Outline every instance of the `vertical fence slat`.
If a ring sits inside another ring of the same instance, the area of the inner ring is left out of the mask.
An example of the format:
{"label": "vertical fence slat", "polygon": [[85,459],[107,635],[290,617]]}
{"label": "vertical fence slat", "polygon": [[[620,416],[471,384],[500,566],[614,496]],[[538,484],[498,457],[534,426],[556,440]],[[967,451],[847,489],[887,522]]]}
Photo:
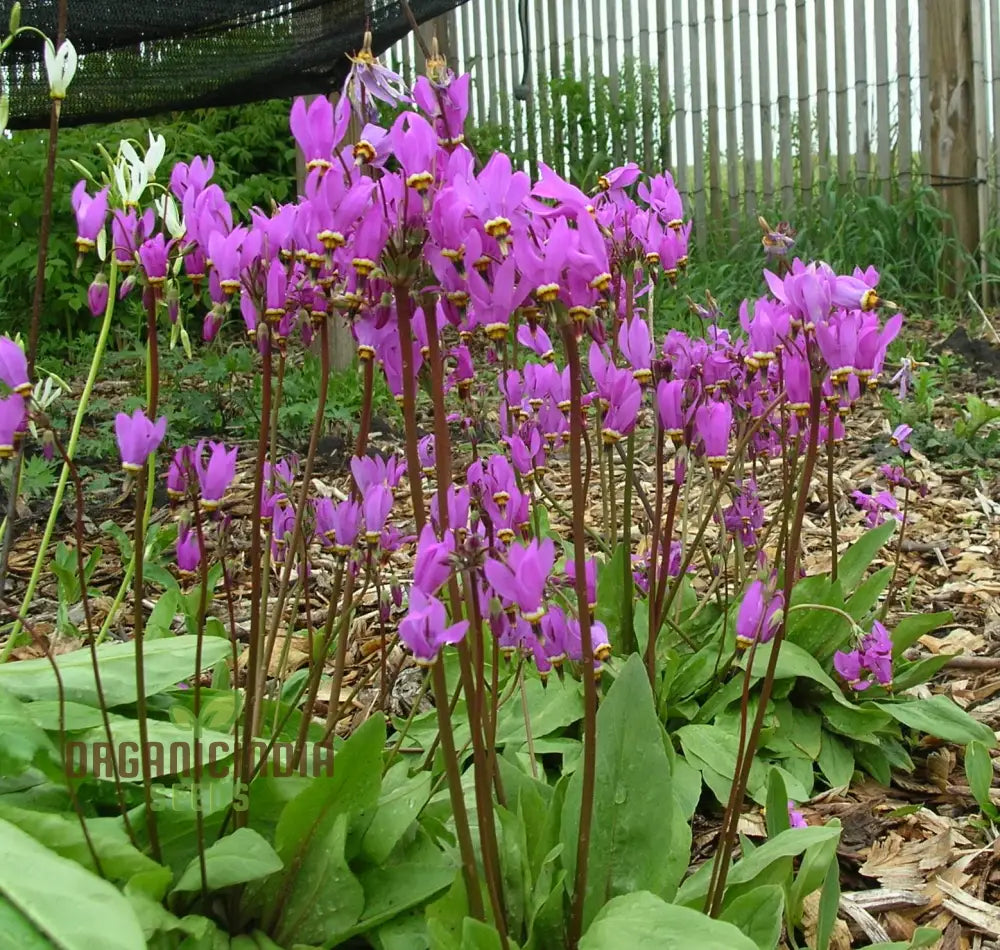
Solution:
{"label": "vertical fence slat", "polygon": [[[670,85],[667,60],[668,26],[667,0],[656,0],[656,51],[655,60],[657,72],[657,94],[658,100],[656,109],[659,135],[658,141],[657,172],[671,166],[671,154],[672,136],[671,132],[672,114],[677,107],[670,99]],[[674,49],[673,66],[675,79],[678,75],[677,34],[681,0],[673,0],[673,31]],[[673,171],[676,176],[680,168],[675,167]]]}
{"label": "vertical fence slat", "polygon": [[[611,2],[605,6],[608,27],[607,40],[608,68],[607,72],[610,107],[615,114],[619,113],[621,107],[620,88],[620,76],[618,22],[618,13],[619,3]],[[616,136],[611,146],[614,163],[619,164],[622,159],[622,143],[620,137]]]}
{"label": "vertical fence slat", "polygon": [[875,28],[874,32],[876,79],[876,122],[878,179],[879,189],[884,198],[888,201],[891,196],[891,146],[889,72],[888,59],[888,29],[886,5],[881,3],[875,6]]}
{"label": "vertical fence slat", "polygon": [[[794,199],[790,87],[790,81],[787,69],[778,69],[778,104],[781,201],[784,214],[789,215],[792,210]],[[776,9],[777,49],[788,49],[787,0],[777,0]]]}
{"label": "vertical fence slat", "polygon": [[[551,160],[552,151],[551,84],[551,76],[546,64],[546,53],[543,10],[541,3],[535,2],[533,6],[533,19],[534,33],[532,39],[535,61],[532,93],[538,115],[540,156],[547,161]],[[472,5],[467,3],[464,8],[468,9]]]}
{"label": "vertical fence slat", "polygon": [[485,123],[487,113],[486,98],[489,85],[489,77],[486,65],[483,32],[479,27],[479,23],[471,17],[470,4],[464,4],[463,9],[463,31],[465,35],[466,48],[470,50],[471,58],[475,65],[472,80],[475,90],[474,124],[478,126]]}
{"label": "vertical fence slat", "polygon": [[865,189],[869,186],[870,162],[869,95],[867,68],[868,64],[867,47],[867,35],[869,31],[858,26],[865,24],[867,15],[865,0],[854,0],[854,16],[855,30],[853,39],[855,79],[855,127],[856,131],[855,164],[858,178],[863,179]]}
{"label": "vertical fence slat", "polygon": [[[671,109],[666,63],[666,1],[662,0],[661,12],[660,85],[661,148],[663,152],[663,168],[670,167],[679,191],[685,198],[689,196],[688,139],[688,111],[686,103],[685,86],[687,75],[685,71],[684,49],[685,35],[683,12],[683,0],[673,0],[671,35],[673,54],[673,108]],[[692,135],[700,140],[701,130],[696,128]]]}
{"label": "vertical fence slat", "polygon": [[[624,73],[624,91],[629,110],[634,110],[635,121],[627,121],[626,128],[625,159],[634,160],[637,156],[637,124],[642,122],[639,91],[636,87],[636,63],[634,45],[634,28],[632,15],[633,9],[631,3],[623,3],[622,14],[624,49],[623,63]],[[639,4],[642,9],[646,9],[646,4]]]}
{"label": "vertical fence slat", "polygon": [[912,130],[912,78],[911,74],[909,0],[897,0],[896,18],[897,52],[897,74],[898,78],[897,93],[898,108],[897,125],[897,167],[899,192],[905,193],[910,190],[913,153]]}
{"label": "vertical fence slat", "polygon": [[[594,101],[595,125],[600,125],[601,110],[607,110],[609,106],[607,99],[607,82],[604,66],[604,51],[605,29],[602,14],[603,4],[592,3],[588,5],[592,13],[593,34],[593,83],[595,91]],[[592,154],[600,151],[609,152],[611,143],[594,140]]]}
{"label": "vertical fence slat", "polygon": [[797,42],[798,143],[801,202],[808,205],[812,197],[813,173],[812,127],[813,119],[810,99],[808,26],[806,0],[796,0],[795,23]]}
{"label": "vertical fence slat", "polygon": [[706,10],[704,22],[706,33],[705,41],[707,77],[707,102],[708,124],[707,142],[709,165],[709,186],[710,212],[714,222],[722,221],[721,158],[718,93],[718,66],[716,32],[716,0],[706,0]]}
{"label": "vertical fence slat", "polygon": [[851,179],[851,158],[849,144],[848,91],[845,5],[848,0],[833,0],[835,57],[836,140],[837,154],[837,172],[839,184],[844,185]]}
{"label": "vertical fence slat", "polygon": [[[772,95],[770,80],[770,70],[762,68],[759,72],[759,91],[760,101],[759,108],[761,139],[761,172],[762,196],[765,204],[770,204],[774,198],[774,156]],[[768,0],[757,0],[757,18],[759,59],[766,62],[770,54],[770,11],[768,7]]]}
{"label": "vertical fence slat", "polygon": [[738,60],[735,49],[733,0],[723,0],[723,31],[724,83],[726,130],[727,185],[730,234],[734,244],[738,236],[740,188],[739,135],[737,123],[737,103],[735,73]]}
{"label": "vertical fence slat", "polygon": [[562,65],[560,61],[559,32],[556,0],[547,0],[547,36],[549,56],[550,96],[552,129],[552,157],[554,170],[564,175],[566,170],[564,146],[565,107],[561,96],[556,94],[551,82],[562,75]]}
{"label": "vertical fence slat", "polygon": [[993,136],[992,143],[994,186],[994,197],[997,202],[994,208],[994,213],[1000,215],[1000,197],[997,193],[1000,188],[1000,5],[995,4],[991,5],[991,29],[992,83],[992,130]]}
{"label": "vertical fence slat", "polygon": [[[563,62],[572,61],[574,72],[578,67],[580,60],[587,57],[576,55],[576,45],[578,34],[574,26],[573,9],[575,5],[569,0],[563,0]],[[579,162],[580,152],[579,146],[580,130],[579,102],[570,114],[569,102],[567,100],[567,132],[568,168],[572,168],[574,161]]]}
{"label": "vertical fence slat", "polygon": [[830,176],[830,82],[829,78],[826,0],[816,0],[815,17],[816,49],[816,79],[817,153],[817,180],[824,187]]}
{"label": "vertical fence slat", "polygon": [[[741,80],[741,115],[743,158],[744,165],[743,178],[746,211],[751,221],[757,216],[757,172],[755,152],[755,133],[753,111],[753,93],[752,70],[743,68]],[[739,7],[740,63],[752,62],[750,39],[750,0],[740,0]]]}
{"label": "vertical fence slat", "polygon": [[[642,164],[644,171],[653,172],[653,109],[650,71],[652,67],[649,8],[644,2],[639,8],[640,109],[642,132]],[[661,64],[661,69],[665,68],[665,64]],[[659,55],[656,62],[661,62]]]}
{"label": "vertical fence slat", "polygon": [[918,10],[918,36],[920,61],[919,74],[921,169],[924,183],[928,182],[931,164],[930,78],[930,57],[927,0],[917,0]]}
{"label": "vertical fence slat", "polygon": [[706,209],[702,93],[700,71],[700,49],[698,0],[689,0],[689,48],[692,132],[694,216],[696,237],[704,249],[706,239],[707,222]]}
{"label": "vertical fence slat", "polygon": [[983,0],[971,0],[972,71],[975,123],[977,202],[980,245],[979,252],[981,280],[980,295],[984,304],[988,303],[987,261],[982,240],[987,231],[989,202],[986,177],[987,173],[988,136],[986,102],[988,92],[984,63],[986,42]]}
{"label": "vertical fence slat", "polygon": [[[598,27],[595,18],[595,12],[592,5],[585,5],[580,10],[579,18],[580,26],[580,44],[581,54],[578,66],[583,87],[586,91],[585,107],[587,111],[587,116],[590,117],[595,106],[593,91],[591,87],[592,82],[596,85],[600,73],[595,72],[591,81],[590,61]],[[583,155],[593,155],[596,148],[592,131],[581,129],[580,142]],[[586,124],[591,130],[594,126],[592,121]]]}
{"label": "vertical fence slat", "polygon": [[991,8],[991,20],[992,92],[992,143],[994,186],[993,192],[996,203],[993,210],[995,214],[1000,215],[1000,197],[997,193],[1000,188],[1000,5],[993,4]]}
{"label": "vertical fence slat", "polygon": [[487,74],[490,78],[490,85],[488,99],[488,120],[490,124],[499,124],[500,120],[499,99],[502,86],[497,51],[497,3],[489,4],[491,8],[486,25],[486,38]]}
{"label": "vertical fence slat", "polygon": [[[510,41],[511,95],[511,108],[513,113],[515,136],[515,150],[523,155],[527,144],[534,136],[532,129],[534,122],[533,108],[528,105],[531,100],[530,91],[521,88],[522,79],[526,71],[527,58],[530,54],[530,49],[526,49],[521,33],[518,4],[512,1],[509,5]],[[518,98],[517,91],[528,98]]]}
{"label": "vertical fence slat", "polygon": [[493,5],[494,26],[497,37],[497,74],[499,82],[492,94],[500,100],[500,121],[509,135],[513,130],[511,87],[509,77],[509,71],[511,63],[508,33],[508,18],[506,14],[506,8],[511,5],[510,0],[494,0]]}

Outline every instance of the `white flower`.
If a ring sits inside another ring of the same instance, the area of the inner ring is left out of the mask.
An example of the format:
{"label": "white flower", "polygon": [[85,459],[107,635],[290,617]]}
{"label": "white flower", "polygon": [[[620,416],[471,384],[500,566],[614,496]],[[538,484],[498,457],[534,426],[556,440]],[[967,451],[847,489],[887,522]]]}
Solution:
{"label": "white flower", "polygon": [[150,180],[155,179],[155,173],[165,155],[166,145],[165,137],[162,135],[154,136],[151,130],[149,132],[149,145],[144,158],[144,163],[147,174]]}
{"label": "white flower", "polygon": [[183,217],[180,213],[176,199],[170,193],[163,193],[155,202],[157,213],[165,225],[167,230],[172,238],[179,239],[183,237],[186,231],[186,225]]}
{"label": "white flower", "polygon": [[126,140],[121,140],[119,148],[119,157],[113,169],[113,178],[122,203],[126,207],[138,205],[149,183],[149,174],[145,162],[138,154],[130,142]]}
{"label": "white flower", "polygon": [[50,39],[46,38],[44,49],[44,60],[49,82],[51,99],[60,100],[65,98],[69,86],[76,72],[78,59],[74,46],[68,39],[64,40],[57,51]]}

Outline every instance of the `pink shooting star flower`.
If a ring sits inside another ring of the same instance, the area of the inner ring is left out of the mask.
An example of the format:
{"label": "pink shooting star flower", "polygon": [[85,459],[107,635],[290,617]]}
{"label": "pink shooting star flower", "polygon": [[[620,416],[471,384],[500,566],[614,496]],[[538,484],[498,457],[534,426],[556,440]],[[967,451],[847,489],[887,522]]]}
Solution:
{"label": "pink shooting star flower", "polygon": [[334,552],[341,557],[345,557],[357,542],[363,509],[359,503],[351,499],[346,499],[335,506],[331,523],[329,529],[332,533],[333,547]]}
{"label": "pink shooting star flower", "polygon": [[170,190],[178,200],[183,200],[189,191],[195,197],[203,191],[208,184],[214,173],[214,160],[210,157],[206,160],[199,156],[195,156],[190,163],[179,162],[175,164],[170,177]]}
{"label": "pink shooting star flower", "polygon": [[511,255],[494,271],[492,287],[488,284],[475,269],[469,271],[468,278],[471,301],[471,325],[483,326],[486,334],[495,343],[505,340],[508,333],[511,316],[524,301],[528,292],[527,281],[516,282],[517,263]]}
{"label": "pink shooting star flower", "polygon": [[684,409],[684,395],[686,383],[683,379],[674,379],[670,380],[661,380],[657,387],[656,396],[657,416],[661,426],[666,434],[677,447],[683,443],[688,414]]}
{"label": "pink shooting star flower", "polygon": [[365,538],[369,545],[375,547],[379,542],[380,536],[392,507],[393,503],[393,496],[391,490],[384,484],[380,483],[371,486],[365,490],[362,504],[365,526]]}
{"label": "pink shooting star flower", "polygon": [[377,485],[384,485],[391,489],[396,487],[406,471],[405,463],[393,455],[386,458],[379,456],[354,456],[351,460],[351,471],[358,489],[362,495],[366,495],[371,488]]}
{"label": "pink shooting star flower", "polygon": [[621,352],[632,367],[634,378],[642,385],[647,385],[653,380],[652,365],[653,346],[648,323],[635,315],[630,322],[623,321],[619,330],[618,341]]}
{"label": "pink shooting star flower", "polygon": [[166,416],[161,416],[155,423],[150,421],[143,410],[138,409],[130,416],[124,413],[117,413],[115,420],[116,437],[120,452],[122,468],[129,472],[139,472],[162,441],[166,431],[167,421]]}
{"label": "pink shooting star flower", "polygon": [[237,447],[227,450],[223,443],[209,442],[209,456],[206,464],[200,450],[195,457],[195,466],[200,488],[201,503],[207,510],[212,511],[218,508],[236,474]]}
{"label": "pink shooting star flower", "polygon": [[757,579],[748,586],[739,607],[736,622],[736,643],[738,650],[746,649],[755,642],[766,643],[773,637],[781,620],[784,603],[783,593],[771,591],[761,580]]}
{"label": "pink shooting star flower", "polygon": [[408,613],[399,625],[399,637],[412,654],[416,663],[423,666],[432,666],[444,646],[460,642],[465,635],[469,625],[468,621],[462,621],[449,625],[446,608],[437,598],[426,594],[417,587],[411,589]]}
{"label": "pink shooting star flower", "polygon": [[86,193],[86,180],[80,180],[72,191],[71,202],[77,220],[77,229],[76,246],[80,254],[84,254],[95,247],[99,235],[105,226],[109,205],[108,199],[109,187],[103,188],[92,197]]}
{"label": "pink shooting star flower", "polygon": [[454,552],[454,537],[451,532],[447,532],[444,540],[438,540],[431,524],[425,524],[419,537],[413,572],[413,588],[418,589],[429,596],[435,596],[451,574],[451,558]]}
{"label": "pink shooting star flower", "polygon": [[142,271],[151,287],[161,287],[165,281],[168,273],[168,257],[172,242],[168,242],[161,232],[145,241],[140,245],[137,252]]}
{"label": "pink shooting star flower", "polygon": [[856,692],[864,691],[875,683],[888,688],[892,683],[892,641],[887,629],[879,622],[875,620],[871,632],[863,636],[857,648],[851,651],[836,651],[833,661],[835,670],[848,684]]}
{"label": "pink shooting star flower", "polygon": [[176,543],[176,559],[179,572],[183,575],[191,575],[197,572],[201,563],[201,552],[196,530],[192,530],[189,526],[182,524],[179,528]]}
{"label": "pink shooting star flower", "polygon": [[290,129],[302,153],[308,170],[318,169],[325,170],[331,167],[334,150],[343,138],[350,123],[351,113],[349,100],[342,96],[335,106],[324,95],[318,95],[307,104],[304,98],[295,98],[290,115]]}
{"label": "pink shooting star flower", "polygon": [[899,515],[899,506],[894,496],[889,491],[883,491],[873,496],[859,490],[851,492],[851,499],[866,513],[866,524],[870,527],[876,527],[885,522],[887,514],[894,516]]}
{"label": "pink shooting star flower", "polygon": [[27,358],[23,349],[13,340],[9,337],[4,336],[0,338],[0,380],[13,392],[24,398],[31,394],[32,388],[28,375]]}
{"label": "pink shooting star flower", "polygon": [[550,538],[539,543],[536,538],[527,546],[513,545],[508,549],[506,562],[491,558],[486,561],[484,568],[487,579],[498,596],[509,603],[517,605],[523,618],[530,623],[538,623],[546,613],[544,594],[545,585],[555,560],[555,544]]}
{"label": "pink shooting star flower", "polygon": [[105,314],[109,300],[110,288],[106,277],[102,271],[98,273],[88,288],[87,295],[88,307],[93,317],[100,317]]}
{"label": "pink shooting star flower", "polygon": [[190,472],[194,467],[194,460],[196,452],[200,457],[204,444],[202,441],[195,450],[190,446],[183,446],[176,451],[168,468],[166,490],[171,504],[175,504],[181,501],[187,493]]}
{"label": "pink shooting star flower", "polygon": [[0,458],[8,458],[12,457],[18,444],[27,416],[26,400],[19,395],[13,394],[0,399]]}
{"label": "pink shooting star flower", "polygon": [[802,812],[796,808],[793,800],[789,799],[787,803],[789,822],[791,828],[807,828],[808,825]]}
{"label": "pink shooting star flower", "polygon": [[695,414],[695,428],[701,440],[707,461],[714,471],[719,472],[725,466],[728,455],[729,439],[733,421],[732,407],[727,401],[716,401],[700,407]]}
{"label": "pink shooting star flower", "polygon": [[683,204],[672,177],[668,172],[639,183],[637,190],[638,197],[648,205],[659,217],[665,226],[678,231],[683,225]]}
{"label": "pink shooting star flower", "polygon": [[901,424],[895,428],[889,440],[893,446],[898,448],[904,454],[909,454],[911,450],[911,446],[908,440],[913,430],[911,426],[905,424]]}

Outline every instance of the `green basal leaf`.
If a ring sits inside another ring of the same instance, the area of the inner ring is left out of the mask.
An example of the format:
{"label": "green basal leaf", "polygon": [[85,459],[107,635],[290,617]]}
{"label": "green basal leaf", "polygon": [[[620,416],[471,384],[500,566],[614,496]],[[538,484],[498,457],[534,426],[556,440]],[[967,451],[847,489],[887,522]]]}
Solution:
{"label": "green basal leaf", "polygon": [[[806,828],[792,828],[767,841],[732,867],[727,878],[727,890],[736,886],[754,882],[776,862],[802,854],[807,848],[825,841],[839,839],[840,830],[839,826],[811,826]],[[675,899],[676,903],[691,907],[701,907],[708,892],[713,862],[707,862],[682,884]]]}
{"label": "green basal leaf", "polygon": [[953,622],[953,616],[949,611],[930,614],[918,614],[905,618],[898,623],[891,633],[891,638],[893,645],[893,658],[899,657],[922,636],[949,624]]}
{"label": "green basal leaf", "polygon": [[621,631],[625,593],[624,575],[625,559],[630,553],[624,544],[618,544],[609,560],[599,566],[597,582],[597,606],[594,618],[604,624],[608,632],[610,641],[616,655],[622,655]]}
{"label": "green basal leaf", "polygon": [[[248,828],[239,828],[208,847],[204,853],[205,879],[209,892],[267,877],[281,870],[283,866],[282,861],[268,842],[256,832]],[[195,856],[173,888],[174,893],[199,890],[202,886],[201,861]]]}
{"label": "green basal leaf", "polygon": [[903,661],[897,661],[893,675],[893,690],[900,692],[925,683],[932,679],[935,674],[947,664],[952,656],[945,654],[930,657],[911,663]]}
{"label": "green basal leaf", "polygon": [[693,947],[703,950],[756,950],[758,944],[726,920],[715,920],[695,910],[667,903],[649,891],[638,891],[613,898],[603,907],[579,942],[579,950],[689,950]]}
{"label": "green basal leaf", "polygon": [[[610,897],[646,889],[670,898],[687,867],[691,832],[671,793],[671,772],[644,665],[638,655],[632,655],[611,687],[598,712],[594,805],[596,820],[592,829],[584,913],[584,928]],[[571,777],[562,819],[563,864],[569,881],[574,879],[583,777],[577,772]]]}
{"label": "green basal leaf", "polygon": [[994,774],[992,762],[987,745],[979,740],[972,740],[965,749],[965,772],[972,792],[984,815],[995,821],[1000,817],[1000,809],[992,802],[991,793],[994,782]]}
{"label": "green basal leaf", "polygon": [[113,885],[85,869],[75,862],[60,856],[8,821],[0,819],[0,914],[0,918],[25,939],[24,947],[39,945],[35,933],[46,938],[45,946],[68,950],[92,950],[97,946],[111,950],[145,950],[147,944],[142,928],[130,904]]}
{"label": "green basal leaf", "polygon": [[116,818],[88,818],[86,822],[89,845],[77,816],[48,812],[15,806],[7,802],[4,797],[0,797],[0,818],[19,828],[54,853],[71,860],[94,873],[98,872],[91,851],[91,845],[100,862],[100,872],[109,880],[123,883],[144,874],[147,887],[160,899],[165,893],[171,879],[170,871],[142,853],[131,843],[120,820]]}
{"label": "green basal leaf", "polygon": [[854,592],[866,572],[879,552],[894,534],[898,525],[896,520],[889,518],[883,524],[869,530],[842,555],[838,564],[838,580],[847,594]]}
{"label": "green basal leaf", "polygon": [[[192,677],[197,646],[197,638],[181,636],[166,640],[157,640],[147,643],[143,652],[146,696],[151,696]],[[110,708],[135,702],[137,695],[135,675],[135,642],[100,645],[96,648],[100,667],[101,683],[106,704]],[[57,681],[48,659],[34,659],[0,665],[0,688],[7,690],[23,700],[43,700],[56,701],[60,698]],[[97,689],[89,650],[79,650],[55,657],[61,676],[66,701],[99,707]],[[219,660],[231,654],[232,648],[229,642],[212,638],[202,642],[202,670],[209,669]]]}
{"label": "green basal leaf", "polygon": [[417,817],[430,797],[432,778],[429,772],[422,771],[409,778],[407,762],[398,762],[384,777],[374,816],[365,831],[361,845],[361,852],[365,859],[377,864],[385,861]]}
{"label": "green basal leaf", "polygon": [[948,741],[964,744],[978,740],[992,748],[996,747],[996,740],[990,727],[974,719],[946,696],[935,695],[928,699],[920,700],[903,699],[898,701],[875,702],[875,706],[901,723],[917,731]]}
{"label": "green basal leaf", "polygon": [[820,750],[817,760],[817,764],[831,788],[840,788],[849,786],[854,770],[854,756],[848,744],[831,732],[823,731]]}
{"label": "green basal leaf", "polygon": [[773,950],[779,943],[783,923],[784,903],[784,893],[782,887],[777,885],[764,885],[753,890],[731,902],[722,912],[720,919],[732,924],[761,950]]}
{"label": "green basal leaf", "polygon": [[765,818],[768,837],[773,838],[782,832],[790,828],[790,819],[788,809],[788,793],[781,772],[776,769],[771,769],[768,776]]}

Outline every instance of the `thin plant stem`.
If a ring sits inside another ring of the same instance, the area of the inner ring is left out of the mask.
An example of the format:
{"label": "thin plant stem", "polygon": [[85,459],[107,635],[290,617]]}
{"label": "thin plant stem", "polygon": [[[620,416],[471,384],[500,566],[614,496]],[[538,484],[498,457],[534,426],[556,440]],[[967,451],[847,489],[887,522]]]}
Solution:
{"label": "thin plant stem", "polygon": [[[763,679],[755,717],[746,744],[740,743],[734,779],[724,818],[722,840],[716,855],[712,884],[706,899],[706,911],[712,916],[717,916],[721,909],[730,862],[735,842],[739,808],[742,803],[771,694],[780,648],[787,632],[787,616],[783,616],[774,635],[768,665]],[[785,604],[789,604],[796,577],[800,550],[802,526],[817,454],[821,406],[821,384],[815,378],[812,385],[809,413],[809,438],[785,555],[783,594]],[[741,709],[741,728],[748,715],[748,693]],[[752,659],[747,668],[752,669]]]}
{"label": "thin plant stem", "polygon": [[479,878],[461,781],[449,707],[447,685],[442,661],[438,659],[433,665],[431,672],[439,729],[439,737],[449,789],[470,912],[476,919],[485,920]]}
{"label": "thin plant stem", "polygon": [[624,548],[623,567],[623,585],[622,650],[628,656],[637,649],[633,618],[633,581],[631,557],[632,489],[635,459],[635,435],[634,431],[628,435],[627,442],[623,507],[623,541]]}
{"label": "thin plant stem", "polygon": [[[906,529],[910,497],[910,483],[905,483],[904,488],[904,500],[901,514],[899,535],[897,541],[892,573],[888,587],[886,597],[880,611],[880,618],[883,623],[892,606],[897,592],[897,581],[901,562],[901,558]],[[903,466],[905,478],[905,459]]]}
{"label": "thin plant stem", "polygon": [[[203,772],[201,733],[201,678],[205,621],[207,610],[208,582],[208,554],[205,543],[200,506],[194,486],[197,481],[189,476],[188,483],[191,490],[194,521],[199,552],[199,593],[196,624],[196,642],[193,687],[194,737],[194,786],[200,790]],[[205,830],[203,809],[195,808],[196,834],[202,899],[207,900],[209,895],[205,849]]]}
{"label": "thin plant stem", "polygon": [[[74,523],[77,569],[83,603],[88,645],[95,682],[95,689],[105,734],[110,746],[114,742],[96,647],[86,581],[85,563],[83,556],[84,527],[83,522],[85,508],[83,486],[78,470],[56,436],[53,441],[57,451],[69,468],[74,485],[76,507]],[[132,843],[138,847],[138,842],[129,817],[121,778],[118,766],[117,756],[111,756],[112,775],[120,814],[126,831]]]}
{"label": "thin plant stem", "polygon": [[[269,339],[263,353],[261,425],[258,435],[257,453],[255,462],[251,522],[251,616],[248,658],[248,673],[242,743],[242,759],[238,760],[235,770],[238,776],[248,777],[252,770],[252,743],[256,705],[259,700],[257,693],[255,671],[260,660],[261,646],[261,600],[263,585],[261,560],[262,556],[262,496],[264,488],[264,467],[267,454],[267,437],[266,420],[270,418],[271,400],[271,344]],[[246,812],[237,812],[234,817],[238,826],[246,822]],[[268,333],[267,324],[261,321],[257,333]]]}
{"label": "thin plant stem", "polygon": [[142,527],[146,488],[144,478],[149,461],[147,460],[136,478],[135,522],[133,543],[136,554],[136,564],[133,587],[134,611],[133,637],[137,696],[136,700],[144,798],[146,807],[146,824],[152,856],[158,861],[162,860],[157,827],[156,813],[153,809],[152,794],[152,778],[145,687],[144,645],[145,634],[143,606],[144,574],[144,539],[142,535]]}
{"label": "thin plant stem", "polygon": [[581,448],[582,438],[582,375],[578,344],[574,327],[563,321],[562,330],[570,373],[570,466],[573,524],[574,557],[577,565],[575,584],[581,640],[584,694],[582,790],[576,860],[576,873],[573,885],[571,917],[569,927],[569,945],[575,948],[582,933],[594,799],[596,768],[597,686],[593,669],[594,656],[585,571],[586,551],[583,521],[586,502],[583,491]]}
{"label": "thin plant stem", "polygon": [[409,286],[405,284],[394,285],[398,328],[401,350],[404,425],[407,434],[406,447],[407,473],[411,494],[417,533],[421,531],[426,520],[426,515],[416,435],[416,383],[413,366],[412,305]]}
{"label": "thin plant stem", "polygon": [[[277,599],[270,621],[267,639],[257,676],[257,689],[262,691],[265,676],[270,665],[289,588],[290,575],[295,559],[295,552],[304,536],[303,525],[318,445],[322,433],[329,387],[330,365],[328,321],[324,319],[320,326],[321,372],[317,405],[302,476],[302,482],[297,501],[294,521],[288,544],[288,550],[280,578]],[[306,570],[306,562],[303,556],[302,571]]]}
{"label": "thin plant stem", "polygon": [[834,434],[834,424],[837,414],[836,408],[832,403],[829,408],[826,445],[827,465],[827,487],[828,509],[830,521],[831,557],[831,582],[836,583],[838,575],[838,566],[839,554],[837,509],[835,493],[834,464],[835,447]]}
{"label": "thin plant stem", "polygon": [[[71,472],[65,461],[52,498],[52,505],[18,614],[18,619],[14,624],[0,658],[0,664],[8,660],[21,632],[20,620],[27,616],[45,564],[54,528],[60,512],[63,498]],[[66,456],[72,460],[75,455],[88,405],[95,385],[108,340],[116,297],[118,271],[116,259],[112,256],[108,279],[109,287],[109,297],[85,384],[77,408],[66,449]]]}
{"label": "thin plant stem", "polygon": [[[474,779],[484,874],[502,947],[507,947],[507,930],[502,891],[501,874],[493,805],[490,788],[492,771],[484,741],[482,704],[485,691],[482,687],[483,676],[482,637],[475,643],[477,678],[473,668],[473,659],[467,637],[457,644],[461,673],[469,711],[474,761]],[[442,534],[450,527],[447,497],[450,480],[451,449],[444,398],[444,381],[435,306],[432,302],[422,307],[426,324],[433,405],[434,443],[439,526]],[[450,573],[447,586],[452,620],[461,616],[462,600],[455,574]]]}

